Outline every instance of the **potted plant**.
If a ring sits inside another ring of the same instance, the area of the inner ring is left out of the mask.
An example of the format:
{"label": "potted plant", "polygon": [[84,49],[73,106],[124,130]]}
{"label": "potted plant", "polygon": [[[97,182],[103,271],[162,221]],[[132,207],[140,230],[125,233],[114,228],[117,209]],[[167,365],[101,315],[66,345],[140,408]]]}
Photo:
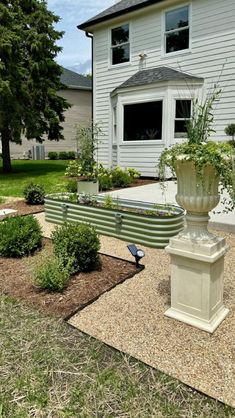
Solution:
{"label": "potted plant", "polygon": [[213,118],[213,105],[219,98],[220,92],[217,88],[201,105],[196,99],[193,103],[193,112],[191,120],[185,122],[187,127],[187,141],[173,146],[162,153],[159,166],[160,174],[163,178],[167,166],[177,177],[177,189],[176,202],[186,210],[186,225],[183,231],[171,239],[165,250],[171,255],[171,307],[165,312],[166,316],[177,320],[211,333],[215,330],[228,314],[228,310],[223,303],[223,285],[224,257],[228,249],[224,238],[213,235],[207,229],[209,217],[207,213],[217,206],[220,198],[219,191],[219,185],[228,191],[229,198],[226,209],[231,210],[235,207],[234,151],[230,144],[221,142],[214,142],[209,140],[212,130]]}
{"label": "potted plant", "polygon": [[79,124],[75,125],[76,131],[76,136],[75,138],[77,146],[78,154],[78,158],[75,160],[70,162],[65,172],[65,176],[70,177],[77,178],[78,184],[78,193],[84,192],[90,194],[97,194],[99,189],[98,184],[98,167],[97,163],[98,157],[98,136],[101,132],[101,129],[98,124],[92,123],[90,125],[85,127],[80,125]]}
{"label": "potted plant", "polygon": [[[178,204],[187,210],[187,218],[192,220],[192,214],[204,215],[205,221],[204,228],[198,230],[199,237],[210,240],[211,236],[207,230],[208,216],[208,212],[215,208],[220,200],[219,191],[219,186],[221,186],[221,191],[225,189],[227,190],[229,198],[226,203],[226,211],[232,211],[235,206],[234,160],[235,154],[233,148],[229,143],[209,141],[210,134],[215,131],[212,129],[213,119],[213,105],[219,98],[220,90],[216,89],[201,105],[197,99],[193,101],[193,107],[192,118],[186,121],[187,133],[187,140],[180,144],[176,144],[169,148],[164,150],[160,157],[159,168],[159,175],[161,179],[165,179],[166,167],[170,168],[171,172],[177,177],[177,191],[176,200]],[[188,230],[186,229],[184,233],[187,237]]]}

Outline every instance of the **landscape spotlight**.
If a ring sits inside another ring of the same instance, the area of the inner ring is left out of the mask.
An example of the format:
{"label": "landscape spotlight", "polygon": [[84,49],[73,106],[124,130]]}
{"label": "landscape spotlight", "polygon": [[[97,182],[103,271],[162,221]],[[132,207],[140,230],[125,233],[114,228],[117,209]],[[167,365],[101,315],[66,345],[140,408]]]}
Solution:
{"label": "landscape spotlight", "polygon": [[144,251],[140,249],[137,248],[135,244],[131,244],[127,246],[127,247],[131,253],[134,258],[135,256],[136,266],[137,267],[139,267],[139,263],[140,259],[144,257],[145,255]]}

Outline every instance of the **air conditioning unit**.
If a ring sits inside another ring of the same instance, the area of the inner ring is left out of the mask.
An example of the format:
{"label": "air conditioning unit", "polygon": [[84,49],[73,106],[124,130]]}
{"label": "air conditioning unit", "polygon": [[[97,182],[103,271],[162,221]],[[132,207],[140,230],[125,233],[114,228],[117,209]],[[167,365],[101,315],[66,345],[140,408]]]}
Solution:
{"label": "air conditioning unit", "polygon": [[44,160],[45,158],[45,149],[44,145],[33,145],[32,148],[32,159],[35,160]]}

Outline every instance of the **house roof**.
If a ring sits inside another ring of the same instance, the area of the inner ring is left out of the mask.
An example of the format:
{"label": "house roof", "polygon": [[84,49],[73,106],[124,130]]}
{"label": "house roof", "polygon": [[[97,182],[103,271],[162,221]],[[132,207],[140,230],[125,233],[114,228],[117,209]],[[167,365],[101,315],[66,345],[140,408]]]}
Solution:
{"label": "house roof", "polygon": [[145,7],[153,4],[162,2],[165,0],[122,0],[117,3],[90,19],[79,25],[78,26],[79,29],[85,30],[89,27],[94,25],[122,15]]}
{"label": "house roof", "polygon": [[194,81],[203,82],[203,78],[192,75],[167,67],[161,66],[162,67],[150,68],[152,69],[141,70],[136,73],[115,89],[113,93],[117,90],[129,87],[151,84],[164,81],[176,81],[181,80],[186,81]]}
{"label": "house roof", "polygon": [[92,80],[80,74],[74,72],[65,68],[61,68],[63,69],[62,75],[61,73],[60,81],[69,88],[73,89],[92,90]]}

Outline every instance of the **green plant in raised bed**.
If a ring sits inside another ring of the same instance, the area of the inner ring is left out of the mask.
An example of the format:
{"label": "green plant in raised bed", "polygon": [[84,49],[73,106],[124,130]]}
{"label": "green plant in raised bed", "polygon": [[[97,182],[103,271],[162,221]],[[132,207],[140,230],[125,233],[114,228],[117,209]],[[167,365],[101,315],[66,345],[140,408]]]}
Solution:
{"label": "green plant in raised bed", "polygon": [[104,198],[104,207],[107,208],[112,209],[114,207],[113,200],[111,195],[106,195]]}
{"label": "green plant in raised bed", "polygon": [[52,237],[55,255],[63,260],[64,266],[68,265],[72,257],[73,260],[72,267],[74,272],[83,271],[90,271],[95,268],[99,261],[98,251],[100,248],[100,243],[98,235],[95,228],[86,224],[67,223],[58,229],[58,226],[52,234]]}
{"label": "green plant in raised bed", "polygon": [[0,256],[16,258],[19,257],[27,256],[35,252],[39,248],[41,247],[42,242],[42,238],[41,229],[39,224],[37,220],[31,215],[29,216],[19,216],[7,218],[0,222]]}

